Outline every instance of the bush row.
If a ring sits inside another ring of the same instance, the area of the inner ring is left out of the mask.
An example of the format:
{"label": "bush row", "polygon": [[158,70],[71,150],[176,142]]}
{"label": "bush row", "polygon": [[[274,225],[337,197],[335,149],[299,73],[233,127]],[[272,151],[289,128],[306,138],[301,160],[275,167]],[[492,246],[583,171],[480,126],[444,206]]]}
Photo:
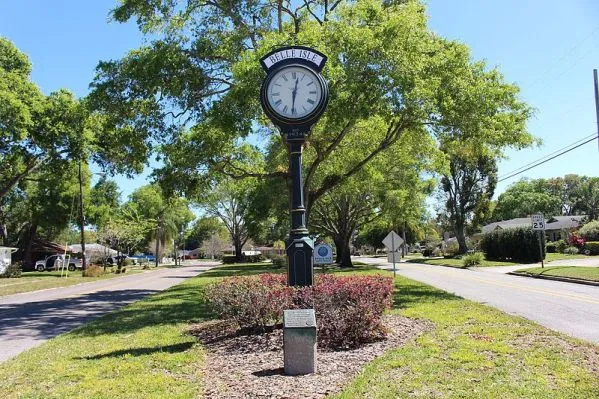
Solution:
{"label": "bush row", "polygon": [[[538,233],[528,228],[518,228],[512,229],[498,230],[485,234],[481,242],[481,247],[485,253],[487,259],[492,260],[510,260],[520,262],[538,262],[545,257],[544,245],[540,246],[544,249],[541,255],[539,247],[539,238]],[[541,239],[544,241],[544,234]]]}
{"label": "bush row", "polygon": [[308,287],[290,287],[286,285],[286,276],[279,274],[264,274],[257,276],[227,278],[206,288],[207,301],[219,318],[235,320],[242,329],[260,332],[271,328],[282,321],[283,309],[296,309],[315,308],[318,330],[318,342],[320,346],[332,348],[350,348],[375,339],[384,334],[382,319],[383,311],[391,306],[393,287],[392,278],[380,276],[362,276],[340,277],[325,275],[316,276],[315,285]]}
{"label": "bush row", "polygon": [[[262,254],[254,255],[246,255],[242,254],[240,262],[247,263],[252,263],[264,261],[266,259]],[[222,259],[222,263],[225,264],[232,264],[237,262],[237,259],[235,255],[223,255]]]}

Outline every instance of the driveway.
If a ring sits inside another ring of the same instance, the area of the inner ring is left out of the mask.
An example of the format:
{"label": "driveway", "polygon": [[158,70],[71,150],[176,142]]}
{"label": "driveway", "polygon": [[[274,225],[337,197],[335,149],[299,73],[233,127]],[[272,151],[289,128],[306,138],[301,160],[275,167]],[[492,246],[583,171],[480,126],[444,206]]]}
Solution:
{"label": "driveway", "polygon": [[[397,273],[401,275],[433,286],[471,300],[492,306],[510,314],[521,316],[554,330],[599,344],[599,287],[507,275],[483,268],[473,270],[400,262],[397,266]],[[374,265],[386,270],[392,270],[392,264],[381,258],[356,257],[357,261]]]}
{"label": "driveway", "polygon": [[37,346],[58,335],[72,330],[87,322],[151,294],[159,292],[211,268],[219,264],[214,262],[200,262],[186,267],[160,269],[149,272],[65,287],[0,297],[0,362],[8,359],[32,347]]}

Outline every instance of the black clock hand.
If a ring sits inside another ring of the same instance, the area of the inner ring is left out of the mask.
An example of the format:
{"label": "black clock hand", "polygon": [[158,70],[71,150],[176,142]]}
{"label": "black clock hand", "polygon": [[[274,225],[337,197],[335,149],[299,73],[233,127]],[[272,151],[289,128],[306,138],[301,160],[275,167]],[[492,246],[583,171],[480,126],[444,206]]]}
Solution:
{"label": "black clock hand", "polygon": [[295,86],[292,92],[292,114],[296,113],[295,112],[295,100],[297,92],[298,86],[299,78],[297,78],[295,84]]}

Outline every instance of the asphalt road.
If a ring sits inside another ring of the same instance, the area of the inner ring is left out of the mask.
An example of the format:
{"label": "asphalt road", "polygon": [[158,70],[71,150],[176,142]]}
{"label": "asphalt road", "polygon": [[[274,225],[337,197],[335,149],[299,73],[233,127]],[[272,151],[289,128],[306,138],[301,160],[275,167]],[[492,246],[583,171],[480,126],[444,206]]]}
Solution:
{"label": "asphalt road", "polygon": [[[493,270],[482,268],[471,270],[402,262],[397,265],[397,273],[401,275],[436,287],[474,301],[492,306],[510,314],[521,316],[554,330],[579,338],[599,344],[599,287],[507,275]],[[378,258],[356,257],[356,261],[375,265],[391,271],[393,266],[384,259]]]}
{"label": "asphalt road", "polygon": [[0,297],[0,362],[15,356],[23,351],[41,344],[47,340],[73,329],[106,313],[138,300],[146,296],[166,289],[215,266],[213,262],[204,262],[178,268],[168,268],[110,279],[64,287]]}

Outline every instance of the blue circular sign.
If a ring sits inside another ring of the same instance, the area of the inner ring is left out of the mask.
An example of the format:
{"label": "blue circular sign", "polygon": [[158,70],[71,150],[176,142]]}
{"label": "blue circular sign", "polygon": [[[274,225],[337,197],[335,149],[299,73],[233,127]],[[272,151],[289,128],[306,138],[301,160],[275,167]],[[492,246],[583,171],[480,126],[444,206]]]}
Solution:
{"label": "blue circular sign", "polygon": [[323,256],[321,257],[327,256],[328,252],[329,252],[327,247],[323,246],[320,246],[318,249],[318,255]]}

